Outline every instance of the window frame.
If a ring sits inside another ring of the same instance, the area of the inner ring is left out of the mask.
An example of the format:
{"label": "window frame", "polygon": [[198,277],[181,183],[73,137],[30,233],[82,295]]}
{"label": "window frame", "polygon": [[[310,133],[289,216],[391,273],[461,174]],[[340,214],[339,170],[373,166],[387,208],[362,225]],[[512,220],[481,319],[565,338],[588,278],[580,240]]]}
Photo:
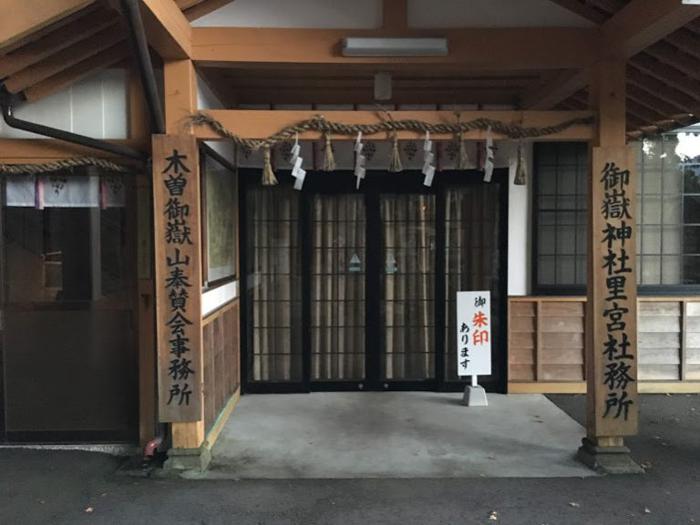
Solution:
{"label": "window frame", "polygon": [[[563,284],[540,284],[538,279],[539,271],[538,261],[539,257],[539,216],[540,210],[538,197],[539,179],[536,172],[538,167],[538,149],[536,142],[533,148],[533,182],[531,196],[531,210],[530,214],[531,228],[530,261],[531,265],[530,280],[532,295],[561,296],[587,295],[587,285]],[[648,285],[637,284],[638,296],[667,296],[671,297],[700,295],[700,284],[658,284]],[[678,256],[683,264],[683,255],[684,229],[686,225],[683,221],[680,225],[681,229],[681,252]],[[684,179],[681,183],[681,189],[680,196],[683,207],[685,191],[685,183]],[[635,228],[639,227],[638,219],[635,215]],[[587,245],[586,258],[590,249]],[[590,204],[586,194],[586,202]],[[634,255],[639,258],[639,253]]]}
{"label": "window frame", "polygon": [[[229,161],[207,144],[202,142],[199,146],[200,190],[201,243],[202,273],[202,290],[205,292],[229,283],[237,281],[240,274],[240,269],[239,265],[240,253],[238,223],[239,190],[237,178],[238,171],[234,164]],[[229,172],[235,185],[234,198],[235,208],[232,213],[234,220],[234,245],[237,251],[234,255],[234,271],[231,275],[209,281],[208,248],[209,248],[206,185],[206,166],[207,158],[212,159]]]}

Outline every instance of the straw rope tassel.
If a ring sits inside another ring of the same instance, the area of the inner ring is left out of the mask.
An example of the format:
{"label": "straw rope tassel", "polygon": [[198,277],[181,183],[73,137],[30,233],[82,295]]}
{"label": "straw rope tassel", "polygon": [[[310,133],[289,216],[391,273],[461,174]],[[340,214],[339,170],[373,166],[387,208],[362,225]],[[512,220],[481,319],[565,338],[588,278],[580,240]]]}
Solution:
{"label": "straw rope tassel", "polygon": [[390,160],[389,171],[392,172],[401,172],[403,169],[401,161],[400,156],[398,141],[398,135],[394,132],[392,139],[392,151]]}
{"label": "straw rope tassel", "polygon": [[336,164],[333,151],[331,140],[331,133],[329,132],[324,133],[325,140],[324,161],[323,170],[329,172],[336,170]]}
{"label": "straw rope tassel", "polygon": [[277,185],[279,182],[273,170],[271,162],[271,147],[268,145],[264,145],[264,162],[263,173],[261,182],[263,186],[268,186]]}
{"label": "straw rope tassel", "polygon": [[457,169],[462,170],[468,169],[467,168],[469,161],[468,155],[466,149],[466,143],[463,138],[463,133],[460,131],[458,134],[458,138],[459,146],[458,150]]}

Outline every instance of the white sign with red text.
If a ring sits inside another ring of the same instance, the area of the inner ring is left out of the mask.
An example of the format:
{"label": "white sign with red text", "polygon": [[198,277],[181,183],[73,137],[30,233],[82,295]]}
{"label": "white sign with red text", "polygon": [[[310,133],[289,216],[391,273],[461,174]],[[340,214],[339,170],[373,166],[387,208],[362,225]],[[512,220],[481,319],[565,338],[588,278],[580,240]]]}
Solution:
{"label": "white sign with red text", "polygon": [[491,375],[491,323],[490,291],[459,291],[457,295],[457,314],[456,318],[457,340],[457,368],[459,376]]}

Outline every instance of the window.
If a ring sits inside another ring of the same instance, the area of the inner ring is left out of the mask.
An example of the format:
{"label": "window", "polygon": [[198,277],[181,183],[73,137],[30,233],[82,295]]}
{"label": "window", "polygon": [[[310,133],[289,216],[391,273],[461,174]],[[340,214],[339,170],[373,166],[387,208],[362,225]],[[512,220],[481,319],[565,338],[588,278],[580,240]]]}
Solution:
{"label": "window", "polygon": [[0,220],[1,240],[3,330],[1,336],[4,377],[4,428],[7,440],[62,441],[131,441],[138,436],[138,367],[134,312],[136,252],[135,174],[113,174],[89,167],[36,175],[4,176]]}
{"label": "window", "polygon": [[237,264],[237,184],[235,171],[225,160],[209,148],[204,147],[202,151],[202,212],[204,224],[203,233],[203,261],[205,286],[221,281],[232,279],[236,276]]}
{"label": "window", "polygon": [[657,141],[645,140],[638,153],[637,219],[638,225],[638,283],[645,286],[682,285],[700,285],[700,272],[698,268],[700,249],[698,242],[700,231],[700,159],[682,159],[675,153],[679,142],[675,135],[667,135]]}
{"label": "window", "polygon": [[586,143],[537,143],[535,149],[535,169],[533,202],[535,226],[533,240],[535,255],[535,289],[540,293],[551,291],[559,291],[565,293],[574,292],[584,287],[586,278],[586,221],[587,199],[586,183],[588,174],[588,151]]}
{"label": "window", "polygon": [[[700,285],[700,158],[691,159],[677,155],[679,139],[674,133],[652,140],[646,139],[638,144],[637,169],[637,264],[639,285],[648,289]],[[587,145],[582,143],[542,143],[535,146],[534,221],[534,293],[584,293],[586,280],[586,224],[588,160]]]}

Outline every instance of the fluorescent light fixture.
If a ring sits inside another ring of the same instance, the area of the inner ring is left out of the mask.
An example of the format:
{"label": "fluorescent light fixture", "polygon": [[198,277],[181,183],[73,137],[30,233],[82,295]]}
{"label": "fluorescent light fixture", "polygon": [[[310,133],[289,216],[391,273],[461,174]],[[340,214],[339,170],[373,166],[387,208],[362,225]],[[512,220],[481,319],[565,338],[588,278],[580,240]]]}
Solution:
{"label": "fluorescent light fixture", "polygon": [[359,57],[368,56],[446,56],[448,53],[447,38],[375,38],[349,37],[342,40],[342,54],[345,56],[355,56]]}

